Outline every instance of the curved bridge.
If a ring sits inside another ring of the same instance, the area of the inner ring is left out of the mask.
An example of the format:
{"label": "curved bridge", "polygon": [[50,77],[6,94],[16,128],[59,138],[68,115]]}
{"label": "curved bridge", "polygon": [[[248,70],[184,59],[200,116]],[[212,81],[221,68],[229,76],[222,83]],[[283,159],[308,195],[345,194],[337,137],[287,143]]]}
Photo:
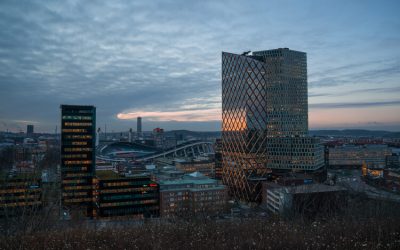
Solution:
{"label": "curved bridge", "polygon": [[194,142],[191,142],[179,145],[177,147],[170,149],[165,150],[165,151],[142,157],[137,159],[137,161],[146,161],[161,157],[172,156],[176,157],[181,156],[187,157],[189,156],[193,157],[209,153],[214,153],[213,144],[212,142],[198,141]]}
{"label": "curved bridge", "polygon": [[[212,142],[204,141],[191,141],[181,144],[173,148],[170,148],[163,151],[154,151],[154,148],[149,154],[141,155],[136,155],[135,157],[131,157],[136,161],[140,162],[152,160],[157,158],[170,156],[175,157],[194,157],[210,153],[214,153],[213,144]],[[96,157],[97,159],[110,162],[126,162],[130,160],[127,158],[120,158],[116,157],[111,158],[103,155],[98,154]],[[132,153],[136,153],[141,152],[137,150],[133,151],[128,150],[126,151],[117,151],[113,153],[125,153],[127,154]],[[106,147],[102,144],[96,151],[99,153]]]}

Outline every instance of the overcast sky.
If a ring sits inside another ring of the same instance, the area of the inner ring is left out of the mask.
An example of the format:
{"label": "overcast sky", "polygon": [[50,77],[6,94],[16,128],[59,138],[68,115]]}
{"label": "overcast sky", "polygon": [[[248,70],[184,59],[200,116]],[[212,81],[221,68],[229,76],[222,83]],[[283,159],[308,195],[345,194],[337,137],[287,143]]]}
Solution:
{"label": "overcast sky", "polygon": [[221,51],[237,53],[285,47],[306,52],[308,57],[310,129],[353,128],[400,130],[400,1],[348,1],[284,1],[176,1],[32,1],[1,0],[0,5],[0,130],[25,131],[27,124],[34,124],[37,132],[53,131],[60,122],[60,104],[89,104],[97,106],[97,122],[99,126],[118,131],[136,127],[136,115],[142,115],[144,130],[150,130],[157,126],[167,129],[220,130],[221,104]]}

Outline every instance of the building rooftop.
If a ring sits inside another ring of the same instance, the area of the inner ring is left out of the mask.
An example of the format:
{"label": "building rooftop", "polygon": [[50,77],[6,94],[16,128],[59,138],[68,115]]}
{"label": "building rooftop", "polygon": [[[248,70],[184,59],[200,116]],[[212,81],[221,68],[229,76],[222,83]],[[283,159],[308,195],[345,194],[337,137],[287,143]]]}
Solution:
{"label": "building rooftop", "polygon": [[193,172],[195,173],[187,174],[185,175],[180,178],[174,179],[161,180],[159,181],[160,185],[178,185],[193,184],[197,185],[206,184],[218,184],[218,181],[214,179],[209,178],[198,172]]}
{"label": "building rooftop", "polygon": [[101,180],[121,179],[128,178],[141,178],[148,177],[150,176],[146,173],[140,174],[130,174],[128,173],[120,174],[114,171],[110,170],[97,170],[96,173],[97,178],[98,178]]}
{"label": "building rooftop", "polygon": [[96,107],[92,105],[74,105],[62,104],[61,103],[60,108],[66,108],[81,109],[92,109]]}
{"label": "building rooftop", "polygon": [[9,180],[14,180],[21,179],[19,180],[37,179],[41,179],[41,171],[31,172],[16,172],[4,171],[0,171],[0,181]]}
{"label": "building rooftop", "polygon": [[111,170],[97,170],[96,172],[96,176],[100,179],[117,179],[122,178],[124,177],[115,172]]}
{"label": "building rooftop", "polygon": [[366,144],[362,145],[346,144],[342,144],[344,145],[339,145],[334,147],[334,149],[361,149],[365,148],[370,149],[384,149],[389,148],[388,145],[384,144]]}
{"label": "building rooftop", "polygon": [[288,48],[278,48],[276,49],[265,50],[257,51],[253,51],[252,54],[255,55],[262,55],[268,53],[272,53],[281,51],[292,52],[301,53],[305,54],[305,52],[300,51],[292,50]]}
{"label": "building rooftop", "polygon": [[322,184],[312,184],[293,186],[283,186],[275,183],[271,183],[269,181],[266,185],[272,189],[280,189],[284,191],[286,193],[294,194],[309,193],[319,193],[330,192],[347,191],[347,189],[343,187],[339,186],[333,186]]}

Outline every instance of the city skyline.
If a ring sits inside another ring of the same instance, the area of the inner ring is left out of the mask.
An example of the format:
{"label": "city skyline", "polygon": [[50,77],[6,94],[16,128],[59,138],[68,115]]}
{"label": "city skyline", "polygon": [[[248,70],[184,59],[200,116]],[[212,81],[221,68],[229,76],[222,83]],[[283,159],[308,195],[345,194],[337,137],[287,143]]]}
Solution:
{"label": "city skyline", "polygon": [[123,1],[94,4],[73,1],[32,3],[27,2],[3,1],[0,5],[0,131],[25,131],[26,124],[33,124],[36,132],[52,132],[59,123],[59,104],[93,105],[97,107],[98,126],[103,128],[106,123],[108,131],[125,131],[136,127],[136,117],[143,116],[143,130],[148,131],[155,127],[204,131],[216,131],[221,129],[221,51],[230,51],[240,54],[244,49],[253,51],[286,47],[308,53],[309,102],[309,129],[343,129],[352,128],[400,131],[400,85],[400,35],[398,31],[400,20],[396,12],[399,6],[397,1],[374,2],[370,1],[357,2],[337,1],[329,3],[310,1],[305,2],[287,1],[258,1],[250,5],[233,1],[219,2],[208,1],[200,3],[181,1],[150,3],[127,2]]}

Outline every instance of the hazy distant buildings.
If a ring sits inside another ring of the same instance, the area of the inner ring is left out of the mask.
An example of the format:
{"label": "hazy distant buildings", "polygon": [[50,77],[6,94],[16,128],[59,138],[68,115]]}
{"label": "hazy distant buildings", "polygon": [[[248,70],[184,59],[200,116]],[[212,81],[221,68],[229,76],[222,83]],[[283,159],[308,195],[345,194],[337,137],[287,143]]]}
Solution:
{"label": "hazy distant buildings", "polygon": [[392,155],[387,156],[386,159],[386,167],[389,168],[400,168],[400,158],[398,154],[392,153]]}
{"label": "hazy distant buildings", "polygon": [[95,171],[95,160],[96,110],[94,106],[61,105],[61,151],[62,193],[62,200],[63,206],[67,206],[83,208],[87,208],[87,215],[91,216],[93,211],[93,179]]}
{"label": "hazy distant buildings", "polygon": [[162,149],[164,148],[165,140],[164,129],[160,128],[157,128],[153,129],[153,134],[154,146],[157,148]]}
{"label": "hazy distant buildings", "polygon": [[175,165],[177,169],[182,171],[185,173],[189,173],[198,172],[204,175],[209,177],[213,177],[214,175],[215,162],[206,158],[203,159],[199,157],[199,158],[190,159],[190,160],[184,159],[186,160],[176,159],[175,161]]}
{"label": "hazy distant buildings", "polygon": [[318,140],[307,136],[308,132],[307,60],[306,62],[306,53],[290,50],[286,48],[255,52],[250,55],[246,53],[239,55],[222,52],[222,143],[223,165],[223,182],[229,185],[231,193],[239,199],[250,201],[261,201],[261,183],[270,172],[307,171],[313,171],[324,167],[323,149]]}
{"label": "hazy distant buildings", "polygon": [[26,131],[27,135],[32,135],[34,132],[34,125],[27,125],[27,133]]}
{"label": "hazy distant buildings", "polygon": [[377,167],[384,167],[386,164],[386,159],[392,155],[391,149],[386,145],[366,145],[362,146],[350,145],[345,145],[343,146],[338,146],[329,148],[328,159],[329,166],[333,168],[344,167],[351,167],[360,168],[364,162],[375,165]]}

